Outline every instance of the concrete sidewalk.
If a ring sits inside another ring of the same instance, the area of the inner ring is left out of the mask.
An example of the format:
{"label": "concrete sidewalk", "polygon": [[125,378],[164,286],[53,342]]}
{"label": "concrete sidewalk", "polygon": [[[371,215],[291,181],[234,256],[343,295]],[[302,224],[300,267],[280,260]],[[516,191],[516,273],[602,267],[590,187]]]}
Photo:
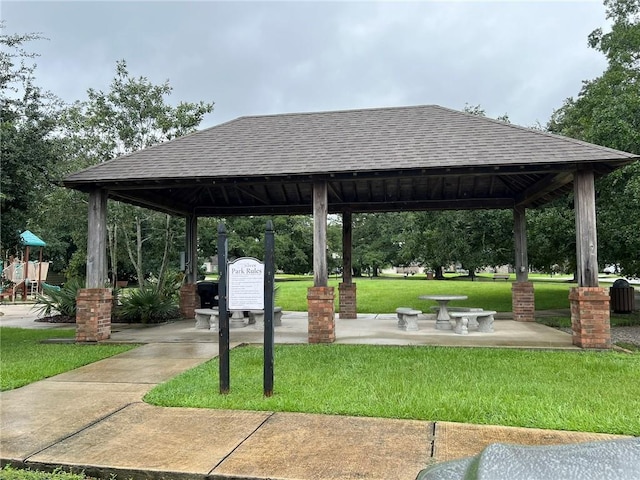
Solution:
{"label": "concrete sidewalk", "polygon": [[[617,438],[609,435],[459,424],[446,422],[402,420],[304,414],[153,407],[142,402],[143,395],[156,385],[217,355],[216,333],[196,330],[191,320],[155,327],[129,327],[114,325],[113,341],[138,341],[146,344],[129,352],[14,390],[0,393],[0,460],[38,469],[60,466],[73,467],[88,474],[107,478],[114,472],[119,478],[174,479],[188,478],[253,479],[414,479],[428,464],[476,454],[491,443],[502,442],[533,445],[569,443]],[[354,323],[337,331],[343,343],[373,343],[376,339],[387,343],[422,342],[421,336],[393,338],[384,326],[371,325],[391,320],[368,318],[369,330],[383,332],[376,335],[361,333]],[[302,337],[296,316],[283,317],[283,327],[277,328],[276,339],[297,343]],[[260,338],[262,333],[248,327],[231,331],[233,346],[252,338]],[[10,314],[5,316],[0,325],[10,320]],[[499,321],[501,329],[510,321]]]}

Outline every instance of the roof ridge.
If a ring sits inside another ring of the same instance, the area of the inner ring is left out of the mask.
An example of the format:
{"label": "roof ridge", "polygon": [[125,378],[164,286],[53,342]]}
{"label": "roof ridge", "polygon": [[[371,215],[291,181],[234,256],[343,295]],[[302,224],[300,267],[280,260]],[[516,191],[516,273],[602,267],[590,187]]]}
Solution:
{"label": "roof ridge", "polygon": [[287,113],[262,114],[258,115],[244,115],[224,123],[229,123],[237,120],[251,118],[283,117],[286,116],[300,116],[324,114],[349,113],[366,112],[398,110],[404,110],[417,109],[429,107],[438,108],[445,108],[435,104],[425,104],[421,105],[409,105],[397,106],[375,107],[365,107],[353,109],[326,110],[316,111],[289,112]]}
{"label": "roof ridge", "polygon": [[468,112],[455,110],[447,107],[443,107],[435,104],[434,107],[454,113],[485,120],[490,122],[519,130],[537,134],[574,144],[578,144],[583,146],[594,147],[607,152],[621,154],[631,158],[637,157],[636,155],[623,151],[601,145],[588,142],[563,135],[542,130],[538,130],[513,123],[509,123],[488,117],[473,114]]}

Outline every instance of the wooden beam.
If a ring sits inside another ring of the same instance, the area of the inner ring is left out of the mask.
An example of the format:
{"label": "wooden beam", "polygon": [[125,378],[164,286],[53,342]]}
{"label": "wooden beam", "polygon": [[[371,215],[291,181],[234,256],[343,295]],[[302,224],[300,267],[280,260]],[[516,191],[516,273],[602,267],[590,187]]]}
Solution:
{"label": "wooden beam", "polygon": [[328,183],[328,187],[331,192],[332,196],[336,198],[337,200],[342,202],[343,200],[342,196],[341,196],[340,192],[337,191],[334,185],[330,183],[329,185]]}
{"label": "wooden beam", "polygon": [[241,194],[245,195],[258,201],[259,202],[264,205],[268,205],[270,203],[265,198],[261,197],[257,194],[249,191],[249,188],[242,188],[239,186],[234,186],[235,190],[238,195]]}
{"label": "wooden beam", "polygon": [[111,191],[109,193],[109,197],[115,200],[124,202],[133,205],[175,215],[183,216],[187,214],[191,211],[191,207],[184,203],[176,200],[171,203],[171,205],[165,205],[164,203],[167,197],[163,197],[162,193],[152,196],[150,195],[145,198],[136,196],[132,194],[128,194],[124,191],[115,192]]}
{"label": "wooden beam", "polygon": [[327,217],[328,213],[327,190],[327,182],[318,182],[313,184],[313,210],[314,228],[313,255],[314,287],[326,287],[328,284],[328,274],[326,253],[327,251]]}
{"label": "wooden beam", "polygon": [[574,176],[574,204],[576,228],[577,272],[578,287],[598,287],[597,233],[596,224],[595,197],[594,174],[593,170],[578,170]]}
{"label": "wooden beam", "polygon": [[107,191],[100,189],[92,191],[89,195],[88,210],[88,229],[87,252],[86,279],[86,288],[106,288],[108,284],[106,243],[107,235]]}
{"label": "wooden beam", "polygon": [[[451,199],[433,200],[401,201],[387,202],[383,201],[358,203],[359,202],[332,203],[327,206],[330,213],[340,213],[346,210],[350,210],[354,213],[369,212],[421,211],[436,210],[451,210],[504,209],[512,209],[514,205],[513,198],[469,198],[461,199],[449,198]],[[298,203],[287,205],[283,204],[270,206],[253,206],[249,209],[245,206],[218,206],[196,207],[195,211],[201,216],[233,216],[266,215],[307,214],[312,213],[312,205]]]}
{"label": "wooden beam", "polygon": [[571,172],[563,172],[559,173],[553,173],[546,175],[537,182],[522,192],[517,195],[515,200],[517,205],[523,205],[532,203],[541,197],[571,182],[573,177]]}
{"label": "wooden beam", "polygon": [[528,257],[527,248],[526,225],[526,212],[524,207],[516,206],[513,211],[514,223],[515,264],[517,282],[528,282]]}

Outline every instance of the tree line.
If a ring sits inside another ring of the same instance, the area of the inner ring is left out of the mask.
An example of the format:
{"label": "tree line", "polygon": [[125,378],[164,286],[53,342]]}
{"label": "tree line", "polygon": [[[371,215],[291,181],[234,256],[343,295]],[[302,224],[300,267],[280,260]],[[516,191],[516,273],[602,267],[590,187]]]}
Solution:
{"label": "tree line", "polygon": [[[0,35],[0,152],[2,163],[0,190],[1,223],[0,243],[3,259],[19,254],[19,233],[28,228],[47,242],[46,254],[54,269],[70,278],[83,277],[86,262],[87,200],[85,194],[60,187],[60,179],[72,172],[195,131],[205,116],[213,112],[213,102],[169,104],[167,99],[172,90],[168,81],[156,86],[145,77],[132,77],[124,60],[116,63],[114,77],[107,91],[88,89],[86,98],[68,105],[37,85],[35,56],[30,45],[43,38],[36,33]],[[469,271],[513,263],[513,219],[511,210],[455,211],[353,214],[353,274],[376,274],[382,267],[420,265],[439,274],[443,265],[458,264]],[[601,76],[584,82],[576,97],[565,99],[543,130],[640,155],[640,0],[604,0],[612,31],[594,30],[588,38],[589,45],[605,55],[609,64]],[[117,202],[110,202],[108,222],[108,252],[111,278],[140,282],[152,276],[161,284],[174,276],[185,241],[185,220]],[[596,181],[599,257],[602,265],[614,265],[622,275],[640,277],[640,162],[635,162]],[[532,269],[547,272],[573,272],[575,268],[575,223],[571,193],[544,207],[527,211],[529,262]],[[261,256],[265,219],[260,217],[202,218],[199,222],[198,254],[202,262],[216,254],[217,223],[226,223],[231,256]],[[312,219],[308,216],[273,217],[276,234],[276,258],[278,270],[294,274],[309,273],[312,268]],[[341,269],[341,217],[330,218],[328,230],[328,264],[333,273]],[[465,107],[470,114],[485,115],[480,106]]]}

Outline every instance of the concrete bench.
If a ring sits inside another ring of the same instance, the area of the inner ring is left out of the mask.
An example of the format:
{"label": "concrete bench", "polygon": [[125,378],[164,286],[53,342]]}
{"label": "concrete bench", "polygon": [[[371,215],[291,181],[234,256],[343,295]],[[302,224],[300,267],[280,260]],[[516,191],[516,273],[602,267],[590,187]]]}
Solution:
{"label": "concrete bench", "polygon": [[[249,310],[249,325],[253,324],[258,329],[264,329],[264,310]],[[277,307],[277,305],[274,309],[274,314],[273,323],[274,327],[282,325],[282,307]]]}
{"label": "concrete bench", "polygon": [[398,307],[396,311],[398,318],[398,328],[402,330],[411,331],[417,331],[418,329],[417,318],[418,320],[418,315],[422,314],[422,311],[412,309],[408,307]]}
{"label": "concrete bench", "polygon": [[217,333],[219,324],[219,312],[217,308],[213,308],[211,309],[195,309],[196,329],[208,329]]}
{"label": "concrete bench", "polygon": [[[447,307],[448,312],[464,312],[483,311],[483,308],[465,307]],[[469,327],[477,327],[478,323],[476,319],[469,319]],[[439,310],[439,306],[433,306],[429,308],[436,312]]]}
{"label": "concrete bench", "polygon": [[494,274],[493,276],[493,280],[501,279],[506,281],[510,279],[510,274]]}
{"label": "concrete bench", "polygon": [[451,312],[450,315],[455,320],[456,324],[454,328],[454,333],[464,335],[468,334],[468,328],[472,320],[477,322],[478,326],[478,332],[487,333],[493,332],[493,326],[495,311],[475,310],[476,311],[459,312]]}

